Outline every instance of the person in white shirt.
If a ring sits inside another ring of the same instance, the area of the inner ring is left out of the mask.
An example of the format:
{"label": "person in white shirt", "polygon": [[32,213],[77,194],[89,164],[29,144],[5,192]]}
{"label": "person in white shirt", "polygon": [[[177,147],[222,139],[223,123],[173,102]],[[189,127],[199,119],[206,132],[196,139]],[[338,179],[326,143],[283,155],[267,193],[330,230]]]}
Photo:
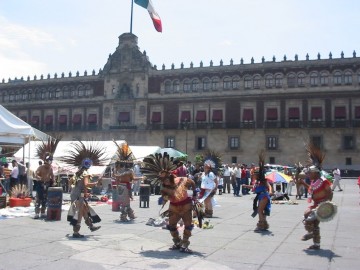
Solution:
{"label": "person in white shirt", "polygon": [[340,192],[341,190],[342,192],[342,189],[340,185],[341,175],[340,170],[337,168],[336,167],[333,171],[334,179],[332,187],[332,191],[334,191],[337,186]]}
{"label": "person in white shirt", "polygon": [[18,165],[16,160],[12,160],[12,166],[13,168],[10,174],[10,192],[12,188],[17,184],[18,184],[18,178],[19,174]]}
{"label": "person in white shirt", "polygon": [[230,181],[231,173],[231,169],[228,165],[227,163],[224,167],[223,176],[223,180],[224,184],[223,182],[222,192],[225,193],[226,193],[226,189],[228,193],[230,193],[230,189],[231,179]]}

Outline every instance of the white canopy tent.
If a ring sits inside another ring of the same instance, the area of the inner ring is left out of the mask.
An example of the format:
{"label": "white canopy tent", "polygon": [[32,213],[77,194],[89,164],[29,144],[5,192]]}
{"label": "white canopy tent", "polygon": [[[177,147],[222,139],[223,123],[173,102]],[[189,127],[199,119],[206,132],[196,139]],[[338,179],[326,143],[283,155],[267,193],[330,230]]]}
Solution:
{"label": "white canopy tent", "polygon": [[[60,141],[57,147],[53,157],[53,165],[54,173],[58,174],[65,173],[73,173],[77,169],[62,162],[62,157],[66,156],[68,151],[72,149],[71,144],[78,141]],[[91,166],[90,173],[98,175],[102,174],[105,171],[106,167],[115,162],[117,155],[117,149],[113,141],[98,141],[94,142],[105,150],[106,166]],[[14,154],[15,159],[20,160],[23,158],[23,153],[29,153],[28,158],[30,163],[30,167],[32,170],[36,170],[38,166],[38,162],[41,160],[36,157],[36,152],[37,146],[41,144],[41,141],[31,141],[26,144]],[[134,156],[136,161],[142,161],[144,157],[148,156],[148,155],[157,153],[162,149],[158,146],[137,146],[129,145],[130,148]],[[115,141],[120,145],[127,142],[124,140]],[[81,141],[86,145],[90,143],[94,143],[89,141]]]}
{"label": "white canopy tent", "polygon": [[[72,150],[72,144],[78,141],[60,141],[57,146],[56,150],[53,156],[53,168],[55,173],[66,173],[75,172],[77,168],[70,166],[66,164],[61,161],[64,156],[68,155],[68,151]],[[105,160],[105,166],[92,166],[92,168],[90,171],[92,173],[97,174],[101,174],[101,172],[105,170],[107,166],[115,161],[117,149],[113,141],[81,141],[86,145],[92,143],[96,144],[106,151],[104,156]],[[30,169],[36,170],[38,166],[38,162],[41,160],[36,157],[36,152],[37,146],[43,142],[37,141],[31,141],[25,145],[14,154],[15,159],[21,159],[23,152],[29,153],[30,165]],[[120,145],[127,142],[123,140],[119,140],[121,141],[115,141]],[[93,173],[91,170],[95,170]]]}
{"label": "white canopy tent", "polygon": [[0,106],[0,144],[3,145],[12,144],[23,145],[34,139],[38,139],[47,140],[48,135],[36,129],[13,114],[1,105]]}

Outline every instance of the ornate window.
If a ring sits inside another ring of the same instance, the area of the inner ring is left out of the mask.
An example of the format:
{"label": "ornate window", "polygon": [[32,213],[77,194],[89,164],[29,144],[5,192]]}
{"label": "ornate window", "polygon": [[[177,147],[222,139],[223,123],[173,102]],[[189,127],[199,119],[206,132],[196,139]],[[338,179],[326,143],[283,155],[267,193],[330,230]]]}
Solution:
{"label": "ornate window", "polygon": [[205,78],[203,81],[203,91],[209,91],[211,88],[211,82],[209,78]]}
{"label": "ornate window", "polygon": [[165,147],[168,148],[175,148],[175,137],[171,136],[167,137],[165,139]]}
{"label": "ornate window", "polygon": [[185,79],[183,83],[183,91],[186,92],[190,92],[191,88],[191,84],[189,79]]}
{"label": "ornate window", "polygon": [[277,88],[281,88],[283,83],[283,76],[281,74],[277,74],[275,77],[275,87]]}
{"label": "ornate window", "polygon": [[28,94],[26,90],[22,92],[22,100],[25,101],[28,99]]}
{"label": "ornate window", "polygon": [[219,86],[219,79],[217,78],[213,78],[211,84],[212,82],[212,87],[211,87],[213,91],[214,91],[218,90]]}
{"label": "ornate window", "polygon": [[171,81],[167,80],[166,82],[165,80],[165,92],[168,93],[172,92],[172,86]]}
{"label": "ornate window", "polygon": [[253,79],[253,85],[254,89],[260,89],[261,85],[261,79],[260,75],[255,75]]}
{"label": "ornate window", "polygon": [[252,78],[250,76],[246,76],[244,79],[245,89],[252,89]]}
{"label": "ornate window", "polygon": [[344,75],[344,83],[347,85],[351,85],[352,83],[352,72],[348,71],[346,71]]}
{"label": "ornate window", "polygon": [[179,92],[180,90],[180,85],[179,80],[175,80],[173,83],[173,91],[175,92]]}
{"label": "ornate window", "polygon": [[236,77],[232,79],[232,89],[239,89],[240,87],[240,78],[238,77]]}
{"label": "ornate window", "polygon": [[83,97],[85,94],[84,88],[81,84],[80,86],[78,86],[77,90],[78,88],[78,97]]}
{"label": "ornate window", "polygon": [[204,150],[206,147],[206,137],[200,137],[202,136],[196,138],[196,146],[197,150]]}
{"label": "ornate window", "polygon": [[304,87],[305,85],[305,75],[304,73],[300,73],[299,75],[298,73],[297,82],[298,87]]}
{"label": "ornate window", "polygon": [[229,146],[228,144],[229,149],[230,149],[234,150],[239,149],[240,144],[240,140],[239,137],[231,137],[233,136],[229,137]]}
{"label": "ornate window", "polygon": [[340,71],[336,71],[333,76],[333,79],[334,85],[341,85],[342,83],[342,73]]}
{"label": "ornate window", "polygon": [[328,77],[329,77],[327,72],[321,72],[320,77],[320,83],[323,87],[324,86],[328,85]]}
{"label": "ornate window", "polygon": [[295,74],[291,73],[293,74],[289,74],[287,77],[287,84],[289,88],[294,88],[296,85],[296,79]]}
{"label": "ornate window", "polygon": [[223,80],[223,88],[226,90],[230,90],[232,87],[232,83],[231,78],[227,77],[226,76]]}
{"label": "ornate window", "polygon": [[85,85],[85,96],[88,97],[92,95],[93,95],[93,88],[89,85]]}
{"label": "ornate window", "polygon": [[354,136],[350,135],[346,135],[344,136],[343,137],[343,149],[346,150],[351,150],[355,149],[355,140]]}
{"label": "ornate window", "polygon": [[200,88],[200,83],[198,79],[193,79],[192,82],[191,86],[191,90],[194,92],[198,91]]}
{"label": "ornate window", "polygon": [[276,150],[278,147],[278,138],[275,136],[267,136],[266,141],[266,146],[268,150]]}
{"label": "ornate window", "polygon": [[265,78],[265,87],[268,88],[272,88],[273,86],[273,75],[266,75]]}
{"label": "ornate window", "polygon": [[318,86],[319,82],[319,77],[317,72],[312,72],[310,75],[310,86],[313,87]]}

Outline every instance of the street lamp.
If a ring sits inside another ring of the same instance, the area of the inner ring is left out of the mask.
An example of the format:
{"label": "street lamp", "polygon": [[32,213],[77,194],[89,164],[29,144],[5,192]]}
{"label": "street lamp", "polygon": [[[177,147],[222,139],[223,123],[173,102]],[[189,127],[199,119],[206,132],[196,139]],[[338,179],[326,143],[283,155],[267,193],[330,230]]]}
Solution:
{"label": "street lamp", "polygon": [[185,117],[183,124],[183,125],[185,132],[185,146],[186,162],[187,160],[187,149],[188,133],[188,127],[189,123],[187,119]]}

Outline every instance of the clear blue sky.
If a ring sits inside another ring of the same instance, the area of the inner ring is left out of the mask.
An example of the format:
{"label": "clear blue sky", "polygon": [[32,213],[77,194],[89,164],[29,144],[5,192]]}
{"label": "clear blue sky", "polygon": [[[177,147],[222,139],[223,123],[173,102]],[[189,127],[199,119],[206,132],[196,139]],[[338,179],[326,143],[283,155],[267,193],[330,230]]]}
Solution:
{"label": "clear blue sky", "polygon": [[[294,59],[294,55],[298,54],[301,61],[308,52],[311,59],[315,59],[318,53],[326,59],[331,51],[334,58],[340,57],[340,52],[344,51],[345,57],[351,57],[354,49],[360,57],[360,36],[358,32],[360,28],[360,1],[356,0],[220,0],[152,0],[154,7],[162,19],[163,33],[156,32],[146,10],[134,3],[133,33],[138,36],[140,51],[146,50],[151,62],[160,68],[164,63],[168,69],[173,62],[179,68],[182,61],[187,68],[192,61],[196,67],[202,60],[206,67],[212,59],[216,66],[222,59],[226,65],[232,58],[237,65],[242,57],[247,64],[253,56],[256,62],[260,62],[263,55],[269,62],[274,55],[279,62],[287,54],[288,61]],[[114,52],[118,44],[118,36],[130,30],[130,22],[131,0],[0,0],[0,79],[17,78],[44,74],[44,76],[72,72],[97,71],[105,65],[109,54]]]}

